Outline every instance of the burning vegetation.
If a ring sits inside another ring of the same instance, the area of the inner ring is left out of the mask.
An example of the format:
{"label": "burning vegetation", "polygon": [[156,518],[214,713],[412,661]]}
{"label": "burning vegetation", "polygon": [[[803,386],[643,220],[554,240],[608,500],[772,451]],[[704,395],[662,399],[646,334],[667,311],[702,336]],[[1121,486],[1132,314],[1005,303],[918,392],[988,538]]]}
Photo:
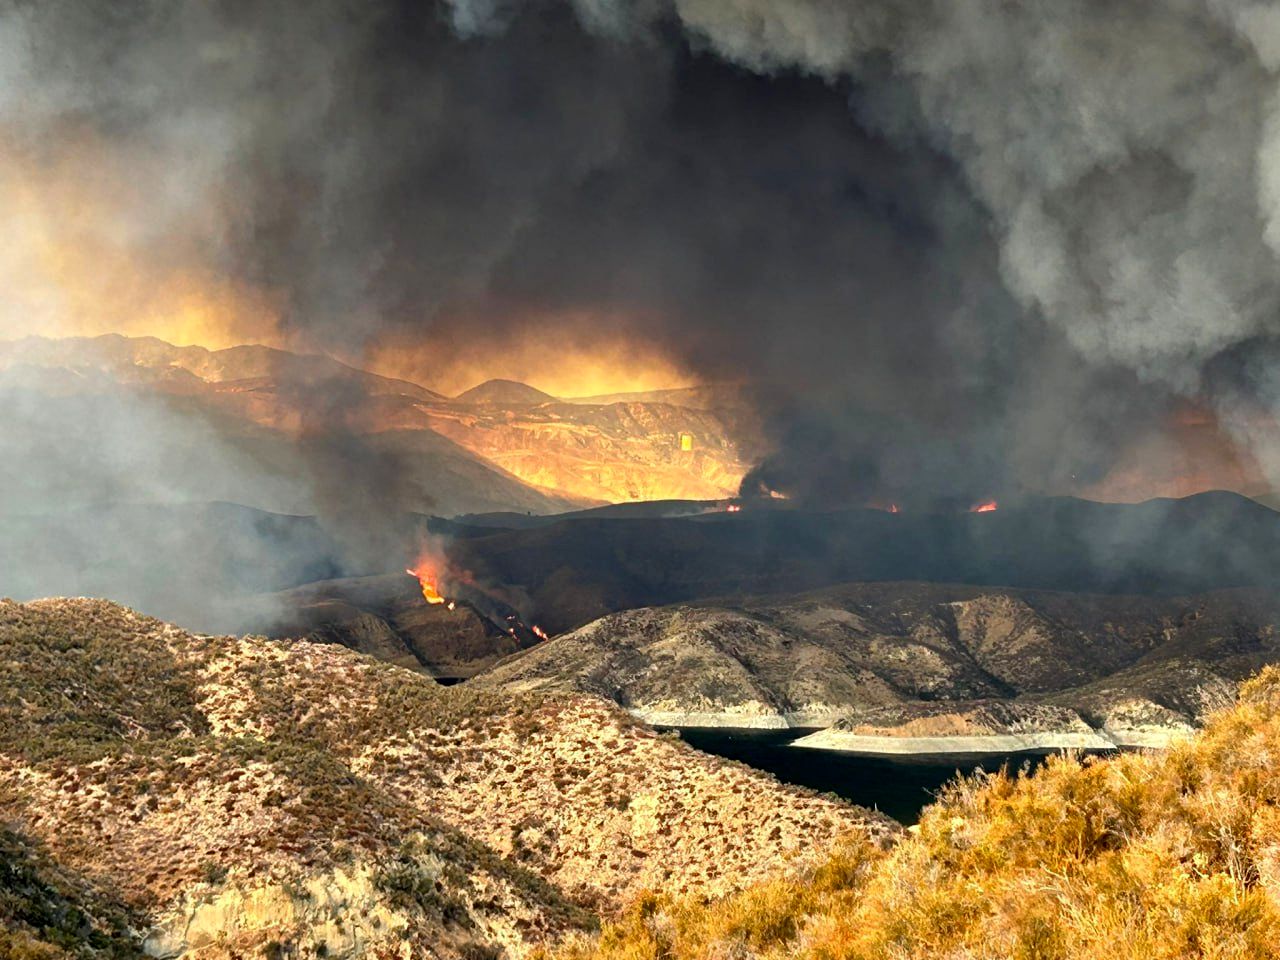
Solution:
{"label": "burning vegetation", "polygon": [[425,603],[434,606],[443,606],[450,611],[456,611],[461,603],[475,613],[491,629],[506,634],[523,643],[530,644],[549,639],[549,635],[538,624],[526,622],[524,615],[500,596],[501,590],[482,588],[468,571],[460,575],[440,572],[449,570],[447,559],[441,554],[431,552],[422,554],[414,566],[405,569],[406,574],[417,579]]}
{"label": "burning vegetation", "polygon": [[448,603],[449,608],[453,609],[454,605],[439,593],[435,574],[421,567],[406,569],[406,573],[418,580],[424,598],[428,604],[443,604]]}

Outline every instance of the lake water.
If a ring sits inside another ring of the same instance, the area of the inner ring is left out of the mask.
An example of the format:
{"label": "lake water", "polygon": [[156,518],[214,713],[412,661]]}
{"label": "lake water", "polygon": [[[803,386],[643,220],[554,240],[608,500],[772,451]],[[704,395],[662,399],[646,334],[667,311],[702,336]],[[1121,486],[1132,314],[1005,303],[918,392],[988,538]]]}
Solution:
{"label": "lake water", "polygon": [[1012,771],[1025,764],[1033,769],[1043,763],[1050,751],[1034,751],[997,755],[917,755],[893,758],[791,747],[786,744],[811,731],[774,731],[710,729],[682,729],[678,733],[690,745],[702,751],[744,763],[771,773],[785,782],[835,794],[851,802],[877,809],[906,825],[916,823],[923,807],[932,802],[938,790],[960,772],[969,773],[976,769],[994,771],[1007,764]]}

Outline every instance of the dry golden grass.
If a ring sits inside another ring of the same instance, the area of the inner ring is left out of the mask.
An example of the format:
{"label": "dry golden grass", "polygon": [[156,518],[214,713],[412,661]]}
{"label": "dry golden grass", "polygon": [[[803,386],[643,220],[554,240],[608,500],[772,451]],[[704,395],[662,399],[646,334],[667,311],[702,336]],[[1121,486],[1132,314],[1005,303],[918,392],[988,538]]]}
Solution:
{"label": "dry golden grass", "polygon": [[730,960],[759,956],[833,960],[1001,958],[1097,960],[1161,960],[1280,957],[1280,669],[1271,667],[1244,685],[1238,705],[1215,716],[1202,735],[1160,754],[1129,754],[1106,760],[1056,758],[1033,776],[1001,774],[958,782],[926,813],[919,827],[887,852],[852,839],[819,866],[714,902],[645,896],[596,940],[576,944],[561,953],[562,960]]}

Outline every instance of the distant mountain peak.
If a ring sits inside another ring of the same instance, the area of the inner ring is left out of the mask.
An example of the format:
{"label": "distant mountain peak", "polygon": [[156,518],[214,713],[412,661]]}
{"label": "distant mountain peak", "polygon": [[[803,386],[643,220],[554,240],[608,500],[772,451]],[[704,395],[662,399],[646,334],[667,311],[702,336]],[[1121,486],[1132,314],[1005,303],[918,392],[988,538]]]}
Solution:
{"label": "distant mountain peak", "polygon": [[488,380],[454,397],[456,402],[472,404],[517,405],[534,405],[554,401],[558,398],[522,382],[497,378]]}

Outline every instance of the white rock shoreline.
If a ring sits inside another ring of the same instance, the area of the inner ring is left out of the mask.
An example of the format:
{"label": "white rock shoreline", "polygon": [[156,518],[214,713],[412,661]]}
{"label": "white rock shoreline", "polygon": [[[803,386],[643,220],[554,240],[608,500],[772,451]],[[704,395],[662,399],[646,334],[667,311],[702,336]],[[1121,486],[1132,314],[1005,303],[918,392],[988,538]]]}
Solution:
{"label": "white rock shoreline", "polygon": [[683,729],[699,729],[779,731],[820,728],[785,745],[792,747],[876,756],[1004,754],[1031,751],[1078,749],[1083,750],[1108,750],[1130,748],[1162,749],[1193,732],[1190,728],[1172,727],[1113,728],[972,735],[910,736],[854,734],[829,727],[832,717],[792,713],[686,712],[632,709],[632,714],[650,725]]}
{"label": "white rock shoreline", "polygon": [[824,728],[835,722],[838,716],[830,714],[745,712],[741,713],[725,711],[704,712],[665,711],[636,708],[628,711],[634,716],[652,726],[698,729],[783,730]]}
{"label": "white rock shoreline", "polygon": [[1116,749],[1120,744],[1096,733],[1064,732],[1049,732],[960,736],[912,737],[856,735],[832,730],[825,730],[799,739],[788,745],[792,747],[877,755],[1003,754],[1027,751],[1072,749],[1095,750]]}
{"label": "white rock shoreline", "polygon": [[1165,749],[1178,739],[1189,735],[1185,730],[1151,730],[1126,731],[1056,732],[1048,731],[1031,733],[964,736],[902,737],[890,735],[855,735],[836,730],[823,730],[790,742],[790,747],[884,756],[957,754],[1002,754],[1032,751],[1078,749],[1082,750],[1145,749]]}

